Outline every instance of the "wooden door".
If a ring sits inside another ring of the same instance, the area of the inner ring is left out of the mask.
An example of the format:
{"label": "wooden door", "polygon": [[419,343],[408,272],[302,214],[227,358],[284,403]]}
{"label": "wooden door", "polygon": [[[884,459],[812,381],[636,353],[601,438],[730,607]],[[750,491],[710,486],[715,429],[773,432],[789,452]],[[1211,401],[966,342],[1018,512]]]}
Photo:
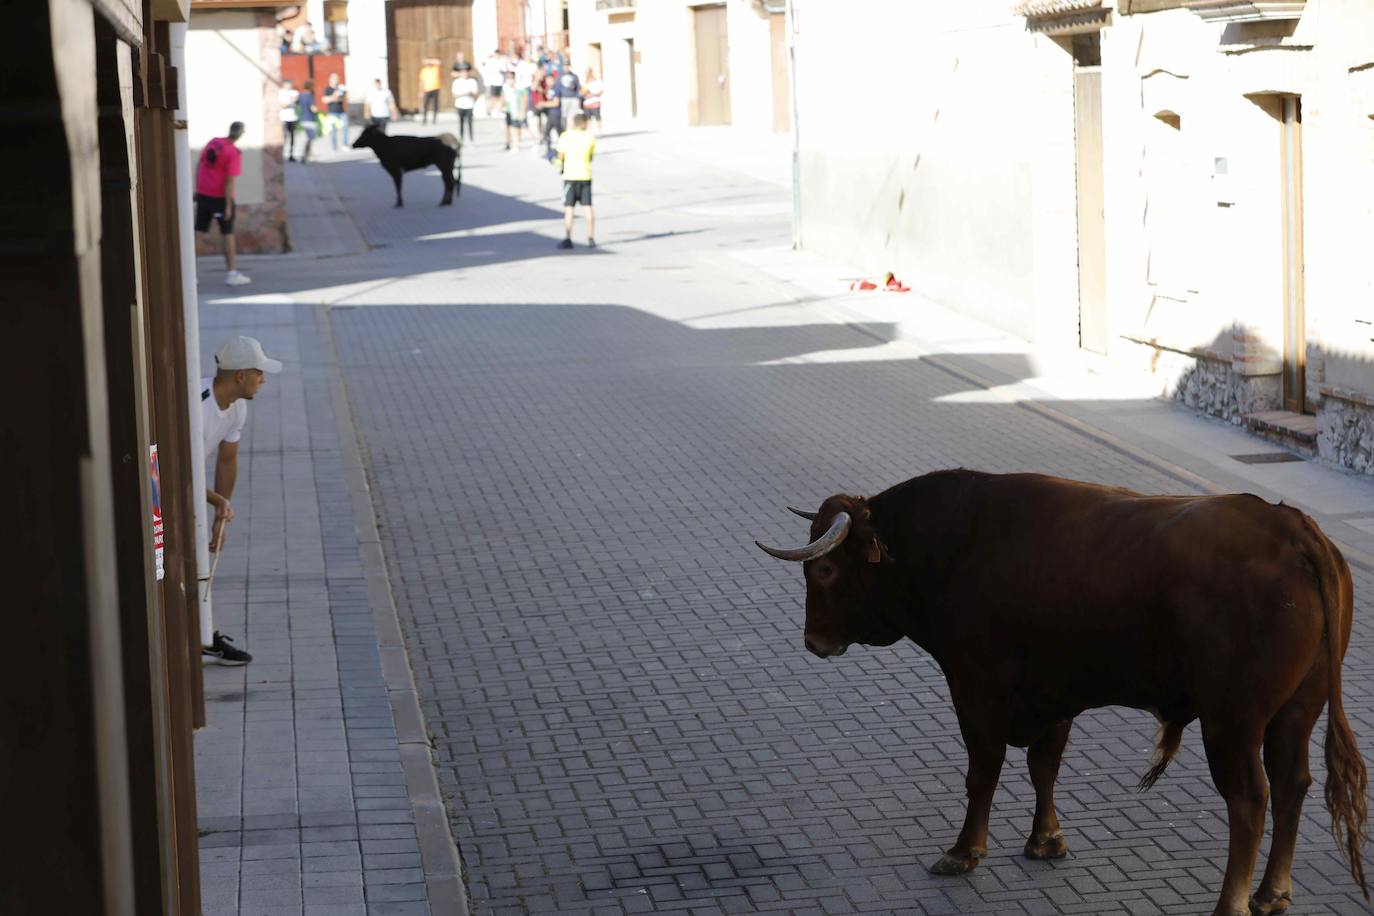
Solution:
{"label": "wooden door", "polygon": [[402,111],[413,112],[420,110],[422,102],[418,84],[421,61],[428,56],[440,60],[440,105],[443,112],[453,107],[450,67],[460,51],[473,61],[472,18],[472,0],[389,0],[386,6],[389,82],[398,106]]}
{"label": "wooden door", "polygon": [[790,78],[786,28],[786,14],[780,12],[769,15],[771,56],[773,112],[773,130],[777,132],[786,132],[790,130]]}
{"label": "wooden door", "polygon": [[1108,340],[1105,271],[1105,239],[1101,83],[1101,70],[1099,66],[1075,67],[1074,71],[1079,303],[1080,348],[1105,354]]}
{"label": "wooden door", "polygon": [[1297,413],[1312,412],[1308,410],[1305,385],[1306,365],[1303,224],[1301,118],[1301,101],[1298,96],[1287,95],[1280,97],[1282,209],[1284,333],[1282,381],[1284,408]]}
{"label": "wooden door", "polygon": [[693,7],[697,76],[697,112],[693,123],[700,125],[718,125],[731,123],[726,6]]}

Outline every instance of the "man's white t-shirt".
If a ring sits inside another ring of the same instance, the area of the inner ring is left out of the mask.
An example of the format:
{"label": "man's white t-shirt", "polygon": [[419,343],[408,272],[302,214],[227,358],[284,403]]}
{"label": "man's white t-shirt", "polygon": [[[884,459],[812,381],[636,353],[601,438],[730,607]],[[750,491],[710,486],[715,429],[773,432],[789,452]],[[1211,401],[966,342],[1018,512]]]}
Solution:
{"label": "man's white t-shirt", "polygon": [[278,93],[279,115],[280,120],[285,123],[294,122],[298,120],[297,102],[300,94],[296,89],[282,87]]}
{"label": "man's white t-shirt", "polygon": [[238,442],[246,422],[247,412],[247,402],[243,399],[238,399],[226,410],[220,409],[213,393],[212,379],[201,379],[201,406],[202,410],[204,451],[207,461],[216,454],[220,442]]}
{"label": "man's white t-shirt", "polygon": [[482,76],[489,88],[502,86],[506,67],[505,61],[498,57],[494,56],[485,60],[481,66]]}
{"label": "man's white t-shirt", "polygon": [[366,101],[368,112],[370,118],[391,118],[391,107],[394,97],[390,89],[374,87],[367,92]]}
{"label": "man's white t-shirt", "polygon": [[531,88],[535,71],[535,66],[533,62],[525,59],[520,59],[515,66],[515,83],[517,88],[523,90],[527,90]]}
{"label": "man's white t-shirt", "polygon": [[474,107],[479,88],[477,80],[471,77],[460,77],[453,81],[451,89],[454,100],[455,108],[462,110],[470,110]]}

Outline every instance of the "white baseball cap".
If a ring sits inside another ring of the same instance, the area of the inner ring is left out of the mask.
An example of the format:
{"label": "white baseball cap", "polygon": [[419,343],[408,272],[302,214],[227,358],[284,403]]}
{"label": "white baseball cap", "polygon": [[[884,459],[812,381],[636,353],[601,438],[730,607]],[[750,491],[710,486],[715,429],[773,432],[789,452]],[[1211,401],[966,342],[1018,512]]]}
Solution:
{"label": "white baseball cap", "polygon": [[260,342],[252,337],[238,336],[227,341],[218,349],[215,355],[217,369],[230,371],[244,369],[255,369],[268,373],[278,373],[282,368],[282,363],[266,356]]}

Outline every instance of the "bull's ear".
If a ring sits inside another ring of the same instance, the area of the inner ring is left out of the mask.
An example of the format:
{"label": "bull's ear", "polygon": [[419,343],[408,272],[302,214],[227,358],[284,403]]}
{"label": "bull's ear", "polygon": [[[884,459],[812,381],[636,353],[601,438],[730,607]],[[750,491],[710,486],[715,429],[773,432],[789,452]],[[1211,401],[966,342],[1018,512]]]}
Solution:
{"label": "bull's ear", "polygon": [[882,562],[886,552],[884,547],[878,537],[874,536],[871,541],[867,551],[866,558],[869,563],[874,564]]}

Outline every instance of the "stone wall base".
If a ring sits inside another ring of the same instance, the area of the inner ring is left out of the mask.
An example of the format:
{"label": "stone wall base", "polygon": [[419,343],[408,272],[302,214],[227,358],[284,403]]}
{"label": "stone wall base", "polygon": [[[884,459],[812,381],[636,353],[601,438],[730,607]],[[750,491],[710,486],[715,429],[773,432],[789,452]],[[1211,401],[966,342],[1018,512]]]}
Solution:
{"label": "stone wall base", "polygon": [[1178,355],[1193,365],[1183,369],[1173,387],[1172,396],[1186,405],[1240,426],[1245,415],[1260,411],[1273,410],[1281,408],[1281,380],[1279,375],[1243,375],[1237,372],[1229,362],[1200,356],[1191,357]]}
{"label": "stone wall base", "polygon": [[[1162,393],[1194,409],[1237,425],[1243,425],[1245,415],[1282,408],[1281,376],[1277,374],[1241,375],[1228,360],[1188,354],[1142,344],[1141,353],[1130,355],[1149,372],[1160,379]],[[1374,475],[1374,395],[1318,383],[1315,388],[1317,432],[1316,449],[1319,457],[1337,466],[1364,474]]]}
{"label": "stone wall base", "polygon": [[1317,413],[1318,436],[1317,440],[1318,452],[1321,457],[1337,465],[1361,473],[1374,475],[1374,406],[1327,394],[1322,398]]}

